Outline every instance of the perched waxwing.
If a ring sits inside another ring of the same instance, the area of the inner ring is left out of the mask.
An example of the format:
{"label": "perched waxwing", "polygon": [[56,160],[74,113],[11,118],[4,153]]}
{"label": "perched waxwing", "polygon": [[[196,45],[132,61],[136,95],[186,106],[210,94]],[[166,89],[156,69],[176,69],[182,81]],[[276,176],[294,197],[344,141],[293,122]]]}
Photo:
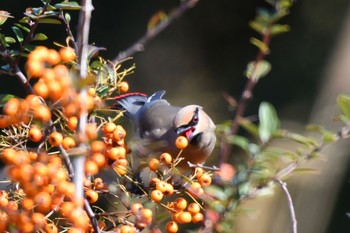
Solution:
{"label": "perched waxwing", "polygon": [[[204,112],[200,106],[196,105],[190,105],[183,107],[172,106],[166,100],[162,98],[166,91],[159,91],[148,97],[144,94],[138,93],[132,93],[119,96],[115,98],[116,102],[113,108],[125,110],[125,115],[131,120],[136,136],[142,140],[147,140],[150,144],[154,144],[152,152],[169,152],[173,157],[177,156],[180,150],[175,146],[175,139],[181,135],[187,137],[189,144],[180,155],[185,159],[180,166],[188,166],[187,161],[196,164],[200,164],[204,163],[213,150],[216,142],[215,129],[215,125],[209,116]],[[146,150],[143,154],[151,153]]]}

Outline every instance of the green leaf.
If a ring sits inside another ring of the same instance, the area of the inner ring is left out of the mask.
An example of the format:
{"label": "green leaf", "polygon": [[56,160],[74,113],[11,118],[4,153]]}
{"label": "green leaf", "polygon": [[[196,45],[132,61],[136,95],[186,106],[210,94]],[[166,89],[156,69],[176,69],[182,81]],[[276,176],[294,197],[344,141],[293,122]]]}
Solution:
{"label": "green leaf", "polygon": [[245,75],[250,79],[254,79],[252,80],[257,81],[261,78],[265,76],[270,72],[271,68],[271,66],[269,62],[265,60],[262,60],[257,63],[253,61],[249,63],[248,63]]}
{"label": "green leaf", "polygon": [[10,94],[0,94],[0,107],[3,107],[8,100],[15,97],[14,95]]}
{"label": "green leaf", "polygon": [[252,21],[250,21],[249,24],[250,27],[257,32],[262,35],[264,35],[264,34],[266,30],[266,24],[263,23],[256,20]]}
{"label": "green leaf", "polygon": [[40,18],[39,21],[39,23],[44,24],[62,24],[62,22],[60,20],[51,18]]}
{"label": "green leaf", "polygon": [[240,119],[239,122],[240,126],[250,133],[252,135],[255,137],[258,137],[259,135],[259,131],[257,125],[256,125],[250,121],[244,118]]}
{"label": "green leaf", "polygon": [[10,43],[16,43],[16,40],[12,37],[5,37],[5,39],[6,43],[12,44]]}
{"label": "green leaf", "polygon": [[268,141],[273,133],[279,129],[280,123],[276,112],[274,108],[270,103],[264,102],[260,104],[259,111],[259,135],[262,142],[265,143]]}
{"label": "green leaf", "polygon": [[247,152],[249,152],[249,140],[247,138],[237,135],[232,135],[227,138],[228,143],[238,146],[242,149]]}
{"label": "green leaf", "polygon": [[17,23],[14,24],[14,25],[26,32],[29,33],[30,31],[30,29],[26,27],[21,24]]}
{"label": "green leaf", "polygon": [[34,35],[33,40],[34,41],[40,41],[47,40],[48,37],[44,34],[42,33],[38,33]]}
{"label": "green leaf", "polygon": [[55,4],[54,7],[58,9],[69,10],[80,10],[81,8],[81,6],[76,2],[63,2],[61,3]]}
{"label": "green leaf", "polygon": [[312,139],[296,133],[286,132],[285,135],[285,137],[294,141],[298,143],[302,144],[306,146],[312,147],[316,146],[316,142]]}
{"label": "green leaf", "polygon": [[326,129],[322,126],[313,124],[311,124],[307,126],[307,130],[312,131],[318,132],[322,134],[323,138],[323,142],[326,143],[331,143],[336,141],[337,139],[337,135],[331,131],[330,131]]}
{"label": "green leaf", "polygon": [[273,36],[277,35],[290,31],[290,27],[287,25],[275,24],[277,25],[273,25],[270,29],[270,31]]}
{"label": "green leaf", "polygon": [[22,32],[18,27],[14,26],[12,26],[12,29],[14,32],[19,43],[20,41],[20,43],[23,42],[23,37],[24,39]]}
{"label": "green leaf", "polygon": [[71,20],[71,17],[69,13],[65,13],[65,16],[64,14],[65,19],[67,22],[68,24]]}
{"label": "green leaf", "polygon": [[30,52],[34,50],[35,48],[35,46],[31,44],[28,44],[24,46],[25,51]]}
{"label": "green leaf", "polygon": [[227,195],[222,188],[212,185],[211,186],[207,186],[205,189],[205,193],[210,195],[210,196],[215,198],[217,200],[225,200],[227,199]]}
{"label": "green leaf", "polygon": [[269,47],[263,42],[262,41],[255,38],[251,38],[250,40],[250,44],[251,43],[259,48],[259,50],[260,50],[265,54],[271,53],[270,52]]}
{"label": "green leaf", "polygon": [[293,170],[294,175],[295,173],[298,174],[318,174],[320,173],[319,170],[311,168],[297,168]]}
{"label": "green leaf", "polygon": [[13,16],[11,16],[9,12],[2,10],[0,10],[0,25],[4,24],[8,18],[13,18]]}
{"label": "green leaf", "polygon": [[350,119],[350,95],[348,95],[342,94],[344,95],[339,95],[337,99],[337,103],[344,117],[342,118],[347,121],[345,122],[347,123]]}

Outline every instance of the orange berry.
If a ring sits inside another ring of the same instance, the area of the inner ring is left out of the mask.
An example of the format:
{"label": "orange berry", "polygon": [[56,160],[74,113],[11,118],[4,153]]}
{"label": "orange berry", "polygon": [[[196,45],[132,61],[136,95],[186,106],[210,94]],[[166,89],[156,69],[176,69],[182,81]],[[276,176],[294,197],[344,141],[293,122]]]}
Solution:
{"label": "orange berry", "polygon": [[196,203],[190,203],[187,208],[187,211],[193,215],[200,212],[200,206]]}
{"label": "orange berry", "polygon": [[149,182],[149,188],[151,189],[155,189],[156,188],[156,184],[160,181],[160,179],[156,177],[152,178]]}
{"label": "orange berry", "polygon": [[41,79],[39,81],[34,84],[33,88],[36,94],[41,97],[45,99],[46,98],[49,96],[49,88],[45,81]]}
{"label": "orange berry", "polygon": [[65,203],[64,201],[60,207],[60,211],[63,217],[68,217],[70,214],[76,207],[74,203],[69,201],[66,201]]}
{"label": "orange berry", "polygon": [[135,215],[139,214],[143,208],[143,205],[140,203],[133,203],[130,209],[131,213]]}
{"label": "orange berry", "polygon": [[189,223],[192,221],[192,217],[190,213],[186,211],[182,211],[184,212],[181,212],[177,218],[177,220],[180,224],[184,224]]}
{"label": "orange berry", "polygon": [[204,169],[199,167],[196,167],[195,170],[195,176],[196,178],[200,178],[204,173]]}
{"label": "orange berry", "polygon": [[106,136],[113,133],[113,132],[116,128],[117,127],[115,123],[111,122],[109,122],[105,124],[102,130],[105,136]]}
{"label": "orange berry", "polygon": [[126,131],[125,130],[122,126],[118,125],[117,125],[113,132],[113,140],[116,142],[118,142],[124,139],[126,135]]}
{"label": "orange berry", "polygon": [[88,139],[90,140],[94,140],[96,139],[98,135],[97,132],[97,128],[96,124],[91,123],[87,123],[89,124],[86,124],[85,132]]}
{"label": "orange berry", "polygon": [[28,136],[30,140],[34,142],[38,142],[41,141],[41,140],[43,136],[43,135],[40,129],[36,127],[31,127],[28,133]]}
{"label": "orange berry", "polygon": [[8,198],[4,196],[0,196],[0,207],[4,208],[7,207],[7,206],[9,202]]}
{"label": "orange berry", "polygon": [[49,48],[48,53],[46,61],[52,65],[55,65],[59,63],[60,61],[60,57],[59,53],[55,50],[54,49],[50,49]]}
{"label": "orange berry", "polygon": [[202,213],[199,212],[193,215],[192,216],[192,222],[194,223],[198,223],[203,221],[204,219],[204,217]]}
{"label": "orange berry", "polygon": [[85,191],[85,196],[89,203],[94,203],[98,200],[98,196],[99,197],[97,192],[95,190],[89,189]]}
{"label": "orange berry", "polygon": [[98,166],[99,167],[101,168],[102,167],[105,165],[106,165],[106,158],[104,154],[100,153],[96,153],[92,154],[91,158]]}
{"label": "orange berry", "polygon": [[56,225],[53,223],[48,223],[50,224],[46,224],[44,228],[45,233],[58,233],[58,229]]}
{"label": "orange berry", "polygon": [[110,159],[115,160],[122,159],[126,158],[126,149],[124,147],[118,146],[119,147],[114,147],[110,148],[107,152],[107,155]]}
{"label": "orange berry", "polygon": [[3,111],[6,115],[13,116],[17,114],[18,114],[18,112],[20,105],[20,100],[16,98],[12,98],[10,99],[6,102],[6,103],[3,108]]}
{"label": "orange berry", "polygon": [[63,89],[59,81],[55,80],[51,80],[47,82],[47,86],[49,91],[49,95],[52,100],[55,101],[56,101],[61,98],[63,93]]}
{"label": "orange berry", "polygon": [[29,77],[38,77],[42,74],[44,70],[44,66],[42,62],[38,60],[28,60],[27,64],[26,62],[26,67],[27,73]]}
{"label": "orange berry", "polygon": [[78,123],[78,118],[75,116],[71,116],[73,117],[69,117],[67,123],[67,127],[71,130],[73,131],[77,129]]}
{"label": "orange berry", "polygon": [[33,199],[31,198],[25,197],[27,198],[22,199],[21,201],[21,205],[24,210],[30,210],[34,207],[34,203],[35,204]]}
{"label": "orange berry", "polygon": [[141,216],[145,219],[151,219],[153,215],[153,214],[152,210],[151,210],[147,208],[143,208],[141,211]]}
{"label": "orange berry", "polygon": [[160,156],[159,160],[163,163],[169,165],[172,163],[172,156],[168,153],[162,153]]}
{"label": "orange berry", "polygon": [[124,81],[123,81],[121,82],[120,82],[118,86],[119,88],[120,93],[124,93],[128,91],[129,90],[129,86],[128,82]]}
{"label": "orange berry", "polygon": [[41,80],[42,79],[47,82],[47,81],[54,80],[55,78],[55,74],[53,70],[54,69],[45,69],[41,76]]}
{"label": "orange berry", "polygon": [[162,193],[164,193],[166,191],[167,187],[167,183],[164,181],[160,181],[156,183],[156,185],[155,189],[161,192]]}
{"label": "orange berry", "polygon": [[86,160],[85,163],[85,173],[88,175],[96,175],[98,173],[99,169],[99,168],[96,162],[92,160]]}
{"label": "orange berry", "polygon": [[46,219],[45,215],[41,214],[43,213],[34,212],[31,217],[31,221],[32,221],[36,228],[41,228],[45,226],[46,224]]}
{"label": "orange berry", "polygon": [[102,141],[96,141],[98,140],[91,142],[90,146],[91,148],[91,152],[94,153],[104,153],[106,149],[106,144]]}
{"label": "orange berry", "polygon": [[120,229],[120,233],[135,233],[136,231],[136,229],[132,226],[127,225],[123,225]]}
{"label": "orange berry", "polygon": [[186,209],[187,205],[187,200],[181,197],[177,197],[179,198],[176,198],[174,202],[174,206],[176,209],[181,211]]}
{"label": "orange berry", "polygon": [[67,150],[68,149],[74,148],[76,145],[76,144],[75,140],[71,137],[64,137],[62,141],[62,147]]}
{"label": "orange berry", "polygon": [[63,135],[61,133],[57,132],[52,132],[49,136],[48,140],[51,145],[56,147],[60,145],[62,143],[63,139]]}
{"label": "orange berry", "polygon": [[39,105],[34,108],[34,116],[39,120],[43,122],[48,122],[51,118],[51,112],[49,108],[48,107],[43,105]]}
{"label": "orange berry", "polygon": [[159,169],[160,165],[160,163],[158,159],[154,158],[153,158],[149,161],[148,166],[148,167],[151,169],[149,170],[156,171]]}
{"label": "orange berry", "polygon": [[198,181],[201,185],[202,186],[209,186],[211,184],[212,180],[211,176],[208,174],[206,173],[202,175],[198,180]]}
{"label": "orange berry", "polygon": [[178,149],[183,149],[187,147],[188,145],[188,141],[186,137],[182,136],[179,136],[176,138],[175,145]]}
{"label": "orange berry", "polygon": [[64,47],[59,50],[59,52],[60,56],[63,62],[67,62],[74,61],[76,57],[76,54],[73,48],[69,47]]}
{"label": "orange berry", "polygon": [[11,199],[8,203],[7,208],[8,210],[13,211],[17,211],[18,210],[18,206],[17,202],[16,202],[12,200]]}
{"label": "orange berry", "polygon": [[96,89],[92,87],[91,86],[88,90],[88,95],[93,96],[95,96],[96,92]]}
{"label": "orange berry", "polygon": [[174,221],[169,221],[166,225],[166,226],[165,228],[168,233],[174,233],[178,232],[179,228],[178,230],[178,226],[176,222]]}
{"label": "orange berry", "polygon": [[196,182],[193,182],[189,188],[189,191],[192,195],[196,196],[200,196],[204,194],[204,192],[203,188],[202,188],[200,183]]}
{"label": "orange berry", "polygon": [[51,206],[52,198],[50,194],[42,191],[43,192],[38,192],[34,197],[34,202],[36,203],[36,207],[35,208],[40,212],[45,213],[49,211]]}
{"label": "orange berry", "polygon": [[103,179],[98,177],[99,178],[95,178],[94,181],[94,186],[96,189],[100,189],[104,188],[104,184]]}
{"label": "orange berry", "polygon": [[161,191],[157,190],[154,190],[152,191],[150,196],[153,201],[155,202],[159,202],[161,201],[163,197],[163,193]]}
{"label": "orange berry", "polygon": [[174,189],[173,185],[172,185],[168,183],[166,183],[166,189],[164,193],[164,195],[165,195],[169,196],[173,194],[174,190]]}

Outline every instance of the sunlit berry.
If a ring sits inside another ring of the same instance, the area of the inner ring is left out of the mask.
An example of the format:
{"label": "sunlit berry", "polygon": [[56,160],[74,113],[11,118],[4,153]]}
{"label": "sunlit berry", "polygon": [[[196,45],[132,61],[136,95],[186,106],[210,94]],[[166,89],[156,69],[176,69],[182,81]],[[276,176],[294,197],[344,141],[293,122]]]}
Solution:
{"label": "sunlit berry", "polygon": [[120,93],[124,93],[128,91],[129,90],[129,86],[128,82],[124,81],[120,82],[118,86]]}
{"label": "sunlit berry", "polygon": [[99,197],[97,192],[95,190],[89,189],[85,191],[85,196],[89,203],[94,203],[98,200],[98,196]]}
{"label": "sunlit berry", "polygon": [[183,149],[187,147],[188,145],[188,141],[186,137],[182,136],[178,136],[175,141],[175,146],[180,149]]}
{"label": "sunlit berry", "polygon": [[155,202],[160,202],[163,198],[163,193],[161,191],[157,190],[153,190],[151,193],[150,198]]}
{"label": "sunlit berry", "polygon": [[52,132],[49,136],[48,140],[51,145],[56,147],[60,145],[62,143],[63,139],[63,135],[61,133],[54,131],[56,132]]}
{"label": "sunlit berry", "polygon": [[158,159],[154,158],[153,158],[149,161],[148,166],[148,167],[151,169],[149,170],[156,171],[159,169],[160,165],[160,163]]}
{"label": "sunlit berry", "polygon": [[31,127],[28,133],[28,136],[30,140],[34,142],[38,142],[41,141],[41,140],[43,136],[43,135],[40,129],[36,127]]}
{"label": "sunlit berry", "polygon": [[165,230],[166,228],[167,233],[174,233],[178,232],[179,229],[177,223],[174,221],[169,221],[166,225]]}
{"label": "sunlit berry", "polygon": [[172,156],[168,153],[162,153],[159,158],[160,162],[161,162],[165,164],[170,165],[172,162]]}
{"label": "sunlit berry", "polygon": [[198,177],[198,181],[201,185],[202,186],[209,186],[211,184],[212,180],[211,176],[208,174],[207,173],[203,174],[199,179]]}

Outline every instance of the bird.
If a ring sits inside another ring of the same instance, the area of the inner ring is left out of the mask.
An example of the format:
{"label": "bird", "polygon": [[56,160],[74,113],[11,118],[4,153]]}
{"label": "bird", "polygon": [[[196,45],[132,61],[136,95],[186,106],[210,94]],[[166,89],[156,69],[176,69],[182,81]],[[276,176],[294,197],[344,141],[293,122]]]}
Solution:
{"label": "bird", "polygon": [[[188,162],[192,164],[203,164],[213,151],[216,143],[215,125],[211,118],[204,112],[202,107],[196,104],[192,104],[182,107],[171,105],[167,100],[163,98],[166,92],[162,89],[149,96],[143,93],[129,93],[120,95],[114,98],[113,109],[123,110],[126,117],[130,119],[134,130],[135,137],[139,139],[155,145],[152,152],[166,152],[171,154],[174,160],[180,151],[175,145],[176,138],[180,136],[185,136],[188,140],[188,146],[180,152],[183,159],[179,166],[189,168]],[[144,149],[145,155],[149,154]]]}

